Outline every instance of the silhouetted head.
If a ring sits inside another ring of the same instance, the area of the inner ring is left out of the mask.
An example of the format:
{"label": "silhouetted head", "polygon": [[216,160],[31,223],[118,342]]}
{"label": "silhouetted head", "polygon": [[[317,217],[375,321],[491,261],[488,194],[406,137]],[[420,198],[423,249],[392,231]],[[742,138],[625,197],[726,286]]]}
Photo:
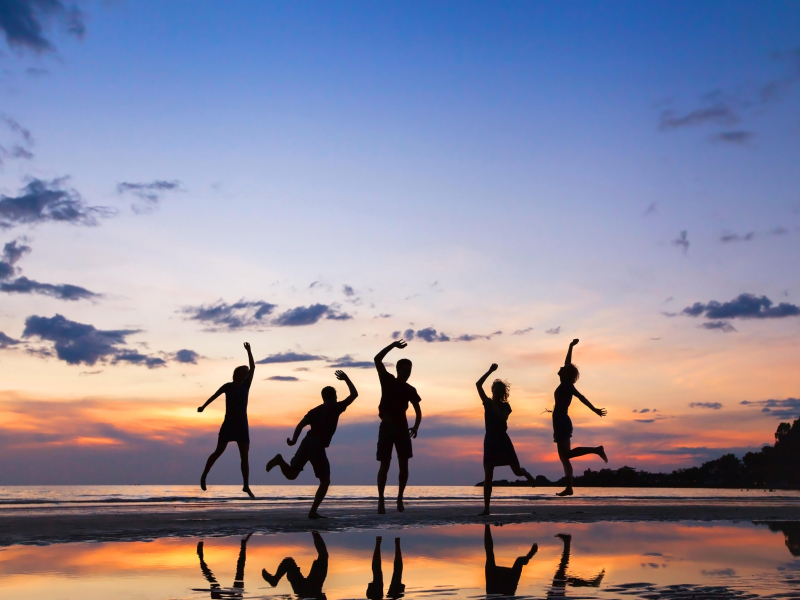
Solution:
{"label": "silhouetted head", "polygon": [[337,393],[335,388],[331,386],[325,386],[321,392],[322,398],[325,403],[335,403],[337,400]]}
{"label": "silhouetted head", "polygon": [[404,382],[408,380],[410,376],[412,368],[412,362],[408,359],[404,358],[399,360],[396,365],[397,376],[400,381]]}
{"label": "silhouetted head", "polygon": [[499,379],[495,379],[491,387],[492,395],[492,399],[496,402],[507,402],[510,390],[510,384],[507,382]]}
{"label": "silhouetted head", "polygon": [[233,382],[238,385],[242,384],[245,380],[249,372],[249,368],[246,366],[239,366],[234,369],[233,374]]}
{"label": "silhouetted head", "polygon": [[580,374],[577,366],[571,363],[564,366],[559,370],[558,374],[562,382],[571,383],[575,383],[579,378]]}

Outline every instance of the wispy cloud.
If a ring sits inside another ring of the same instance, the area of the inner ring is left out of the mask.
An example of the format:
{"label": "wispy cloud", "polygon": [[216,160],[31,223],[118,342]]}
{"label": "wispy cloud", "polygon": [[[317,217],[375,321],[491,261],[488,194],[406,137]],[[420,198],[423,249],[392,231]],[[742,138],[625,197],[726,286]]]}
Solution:
{"label": "wispy cloud", "polygon": [[770,416],[781,419],[796,419],[800,418],[800,398],[787,398],[781,400],[775,399],[771,399],[760,401],[743,401],[739,404],[747,406],[761,407],[761,413],[770,413]]}
{"label": "wispy cloud", "polygon": [[74,189],[64,187],[68,178],[64,177],[48,181],[33,178],[16,196],[0,195],[0,229],[6,229],[25,224],[33,225],[46,222],[59,222],[91,226],[97,224],[97,219],[113,216],[116,212],[112,208],[96,206],[87,206],[80,194]]}
{"label": "wispy cloud", "polygon": [[398,339],[403,338],[410,341],[416,339],[430,343],[437,342],[469,342],[481,339],[488,340],[497,335],[502,335],[502,331],[497,331],[490,334],[464,334],[456,336],[451,336],[432,327],[428,327],[423,329],[415,330],[410,328],[404,331],[395,331],[391,334],[393,339]]}
{"label": "wispy cloud", "polygon": [[351,355],[347,354],[339,358],[331,360],[329,366],[332,368],[353,368],[368,369],[376,367],[374,361],[359,361],[354,359]]}
{"label": "wispy cloud", "polygon": [[751,294],[742,294],[728,302],[720,302],[713,300],[706,303],[697,302],[691,306],[683,309],[681,315],[694,317],[703,316],[709,319],[732,319],[737,318],[750,319],[782,318],[800,316],[800,307],[790,303],[783,302],[776,305],[766,296],[758,296]]}
{"label": "wispy cloud", "polygon": [[324,360],[328,360],[324,356],[305,353],[300,353],[289,351],[285,352],[281,352],[270,355],[263,359],[257,362],[257,364],[279,364],[297,362],[302,362]]}
{"label": "wispy cloud", "polygon": [[297,377],[291,376],[286,376],[275,375],[265,379],[272,381],[289,382],[296,382],[300,380]]}
{"label": "wispy cloud", "polygon": [[6,129],[11,135],[12,139],[9,148],[0,143],[0,165],[2,165],[5,159],[29,159],[33,158],[32,148],[33,146],[33,139],[30,131],[22,126],[14,119],[3,114],[0,114],[0,123],[4,124]]}
{"label": "wispy cloud", "polygon": [[740,145],[747,145],[755,136],[755,132],[740,130],[733,131],[725,131],[712,135],[711,138],[714,141]]}
{"label": "wispy cloud", "polygon": [[676,239],[671,242],[672,245],[680,247],[684,253],[687,253],[690,245],[688,238],[688,233],[686,230],[682,230]]}
{"label": "wispy cloud", "polygon": [[723,407],[722,403],[718,402],[693,402],[689,404],[690,408],[701,408],[715,410],[719,410]]}
{"label": "wispy cloud", "polygon": [[147,183],[141,183],[122,182],[117,185],[117,192],[120,194],[132,194],[144,202],[131,205],[132,210],[138,214],[142,214],[150,212],[155,209],[165,192],[178,191],[182,191],[181,182],[177,180],[157,180]]}
{"label": "wispy cloud", "polygon": [[524,335],[534,330],[534,328],[532,327],[527,327],[527,328],[515,330],[511,335]]}
{"label": "wispy cloud", "polygon": [[330,320],[348,320],[352,318],[350,314],[340,312],[336,306],[316,303],[309,306],[299,306],[288,310],[282,313],[272,320],[272,324],[283,327],[305,326],[314,324],[323,318]]}
{"label": "wispy cloud", "polygon": [[190,320],[198,321],[209,326],[210,330],[224,329],[233,330],[264,327],[270,323],[268,317],[273,311],[278,306],[261,300],[247,301],[243,299],[237,302],[229,304],[220,300],[213,304],[183,307],[180,312]]}
{"label": "wispy cloud", "polygon": [[556,335],[560,334],[561,328],[562,327],[558,326],[557,327],[545,330],[545,333],[548,334],[552,335]]}
{"label": "wispy cloud", "polygon": [[0,332],[0,349],[4,349],[11,346],[15,346],[21,343],[19,340],[14,339],[2,332]]}
{"label": "wispy cloud", "polygon": [[715,330],[727,333],[735,332],[737,331],[734,326],[727,322],[723,321],[712,321],[708,322],[702,323],[699,327],[703,329],[710,330]]}

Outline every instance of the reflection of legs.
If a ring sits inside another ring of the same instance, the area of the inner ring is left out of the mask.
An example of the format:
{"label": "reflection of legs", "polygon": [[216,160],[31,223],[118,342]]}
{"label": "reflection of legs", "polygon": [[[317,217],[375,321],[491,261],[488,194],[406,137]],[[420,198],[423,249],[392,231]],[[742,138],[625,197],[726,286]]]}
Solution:
{"label": "reflection of legs", "polygon": [[269,461],[266,466],[267,472],[271,471],[277,465],[286,479],[291,480],[295,480],[301,471],[293,467],[285,461],[281,454],[278,454]]}
{"label": "reflection of legs", "polygon": [[210,470],[216,461],[222,454],[227,446],[228,441],[223,442],[222,440],[218,440],[218,444],[215,450],[209,457],[202,475],[201,476],[201,489],[206,490],[206,478]]}
{"label": "reflection of legs", "polygon": [[395,553],[392,577],[388,591],[388,596],[393,599],[398,599],[404,595],[405,587],[402,582],[403,568],[403,564],[402,553],[400,543],[400,538],[395,538]]}
{"label": "reflection of legs", "polygon": [[403,498],[409,475],[408,468],[408,458],[398,456],[399,474],[399,490],[397,500],[397,508],[399,512],[403,512],[404,510]]}
{"label": "reflection of legs", "polygon": [[522,571],[523,567],[527,565],[532,557],[538,552],[538,546],[535,542],[531,547],[530,551],[525,555],[517,558],[514,563],[512,569],[517,582],[521,576]]}
{"label": "reflection of legs", "polygon": [[284,575],[292,568],[296,568],[297,566],[293,558],[289,557],[283,559],[279,565],[275,575],[271,575],[264,569],[262,569],[262,578],[269,583],[272,587],[276,587]]}
{"label": "reflection of legs", "polygon": [[246,546],[248,541],[252,535],[251,533],[241,540],[239,557],[238,557],[236,573],[233,588],[244,588],[244,572],[246,560]]}
{"label": "reflection of legs", "polygon": [[220,587],[213,573],[207,565],[204,560],[204,545],[203,541],[199,541],[197,545],[197,554],[199,558],[200,566],[202,572],[204,577],[208,581],[212,588],[217,589]]}
{"label": "reflection of legs", "polygon": [[325,497],[330,485],[330,477],[321,479],[309,514],[309,518],[321,518],[323,517],[316,512]]}
{"label": "reflection of legs", "polygon": [[381,559],[381,547],[382,537],[378,536],[376,539],[372,562],[373,581],[368,585],[367,592],[367,598],[370,600],[381,600],[383,597],[383,583]]}
{"label": "reflection of legs", "polygon": [[385,514],[385,500],[384,496],[386,483],[391,462],[391,457],[387,458],[389,459],[381,460],[377,480],[379,499],[378,514]]}
{"label": "reflection of legs", "polygon": [[[483,492],[484,500],[484,511],[478,515],[483,516],[490,515],[490,503],[493,486],[493,476],[494,466],[484,466],[485,477],[484,478],[484,488]],[[490,540],[492,535],[489,532]]]}
{"label": "reflection of legs", "polygon": [[484,536],[484,542],[486,557],[486,567],[487,569],[496,567],[494,552],[493,549],[493,542],[490,525],[488,523],[485,525]]}
{"label": "reflection of legs", "polygon": [[252,499],[256,498],[250,489],[249,484],[249,442],[237,441],[237,445],[239,450],[241,463],[241,470],[243,478],[243,489]]}

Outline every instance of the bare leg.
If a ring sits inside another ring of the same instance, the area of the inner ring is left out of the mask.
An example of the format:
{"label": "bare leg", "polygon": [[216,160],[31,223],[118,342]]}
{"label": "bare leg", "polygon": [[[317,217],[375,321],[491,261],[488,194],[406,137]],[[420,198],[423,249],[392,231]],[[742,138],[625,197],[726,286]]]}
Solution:
{"label": "bare leg", "polygon": [[321,479],[309,514],[309,518],[311,519],[326,518],[318,514],[317,510],[325,497],[330,484],[330,477],[325,479]]}
{"label": "bare leg", "polygon": [[402,582],[403,568],[403,561],[400,543],[400,538],[395,538],[395,553],[393,567],[393,575],[389,586],[388,593],[388,598],[399,599],[404,595],[405,588]]}
{"label": "bare leg", "polygon": [[291,480],[296,479],[300,472],[285,461],[281,454],[278,454],[267,463],[267,471],[269,471],[277,465],[286,479]]}
{"label": "bare leg", "polygon": [[573,469],[569,460],[571,456],[570,443],[570,439],[559,441],[557,445],[559,457],[563,465],[566,479],[566,485],[565,490],[556,494],[560,496],[569,496],[573,495]]}
{"label": "bare leg", "polygon": [[379,600],[383,599],[383,583],[381,557],[381,548],[382,536],[377,536],[372,561],[372,568],[373,580],[368,584],[367,591],[367,598],[371,600]]}
{"label": "bare leg", "polygon": [[602,446],[597,447],[578,447],[569,451],[569,458],[575,458],[591,454],[595,454],[601,457],[605,462],[609,462],[608,461]]}
{"label": "bare leg", "polygon": [[510,466],[513,473],[517,476],[524,476],[528,481],[532,487],[535,487],[535,480],[531,474],[527,470],[522,468],[518,463]]}
{"label": "bare leg", "polygon": [[493,486],[492,487],[493,479],[493,474],[494,466],[485,466],[484,469],[485,474],[484,483],[484,489],[483,493],[484,497],[484,510],[477,516],[486,516],[491,514],[490,509],[490,502]]}
{"label": "bare leg", "polygon": [[409,475],[408,468],[408,458],[404,458],[398,457],[399,471],[399,489],[397,501],[397,508],[399,512],[404,512],[403,498]]}
{"label": "bare leg", "polygon": [[246,492],[251,499],[255,499],[255,497],[249,486],[249,442],[237,442],[239,450],[241,462],[241,470],[243,478],[243,491]]}
{"label": "bare leg", "polygon": [[246,545],[250,538],[254,534],[250,533],[240,541],[240,551],[237,563],[237,566],[233,588],[244,588],[244,572],[246,561]]}
{"label": "bare leg", "polygon": [[382,461],[381,460],[377,481],[379,497],[378,514],[385,514],[385,488],[391,461],[391,457],[389,459]]}
{"label": "bare leg", "polygon": [[210,470],[216,461],[222,454],[227,446],[228,442],[224,442],[219,439],[217,447],[214,452],[210,455],[208,459],[204,470],[201,476],[201,488],[204,492],[206,489],[206,478]]}

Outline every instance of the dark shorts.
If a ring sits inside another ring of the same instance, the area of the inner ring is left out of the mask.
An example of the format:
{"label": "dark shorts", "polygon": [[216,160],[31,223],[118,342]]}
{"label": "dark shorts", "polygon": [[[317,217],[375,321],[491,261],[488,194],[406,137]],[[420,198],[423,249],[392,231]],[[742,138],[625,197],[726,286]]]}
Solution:
{"label": "dark shorts", "polygon": [[572,437],[573,429],[571,420],[567,414],[562,414],[553,412],[553,418],[554,442],[559,443],[557,442],[568,440]]}
{"label": "dark shorts", "polygon": [[249,431],[249,427],[247,422],[224,420],[219,432],[219,442],[225,443],[232,442],[239,442],[250,443]]}
{"label": "dark shorts", "polygon": [[486,434],[484,440],[484,456],[483,461],[484,467],[512,466],[519,467],[519,461],[512,443],[507,433],[503,432],[494,434]]}
{"label": "dark shorts", "polygon": [[330,465],[327,457],[325,445],[323,441],[315,435],[309,433],[303,438],[295,455],[290,462],[290,466],[294,469],[301,471],[309,461],[313,468],[315,476],[319,479],[330,479]]}
{"label": "dark shorts", "polygon": [[395,447],[398,458],[413,458],[412,445],[407,423],[393,423],[381,421],[379,429],[379,436],[376,457],[378,461],[390,460],[392,455],[392,448]]}

